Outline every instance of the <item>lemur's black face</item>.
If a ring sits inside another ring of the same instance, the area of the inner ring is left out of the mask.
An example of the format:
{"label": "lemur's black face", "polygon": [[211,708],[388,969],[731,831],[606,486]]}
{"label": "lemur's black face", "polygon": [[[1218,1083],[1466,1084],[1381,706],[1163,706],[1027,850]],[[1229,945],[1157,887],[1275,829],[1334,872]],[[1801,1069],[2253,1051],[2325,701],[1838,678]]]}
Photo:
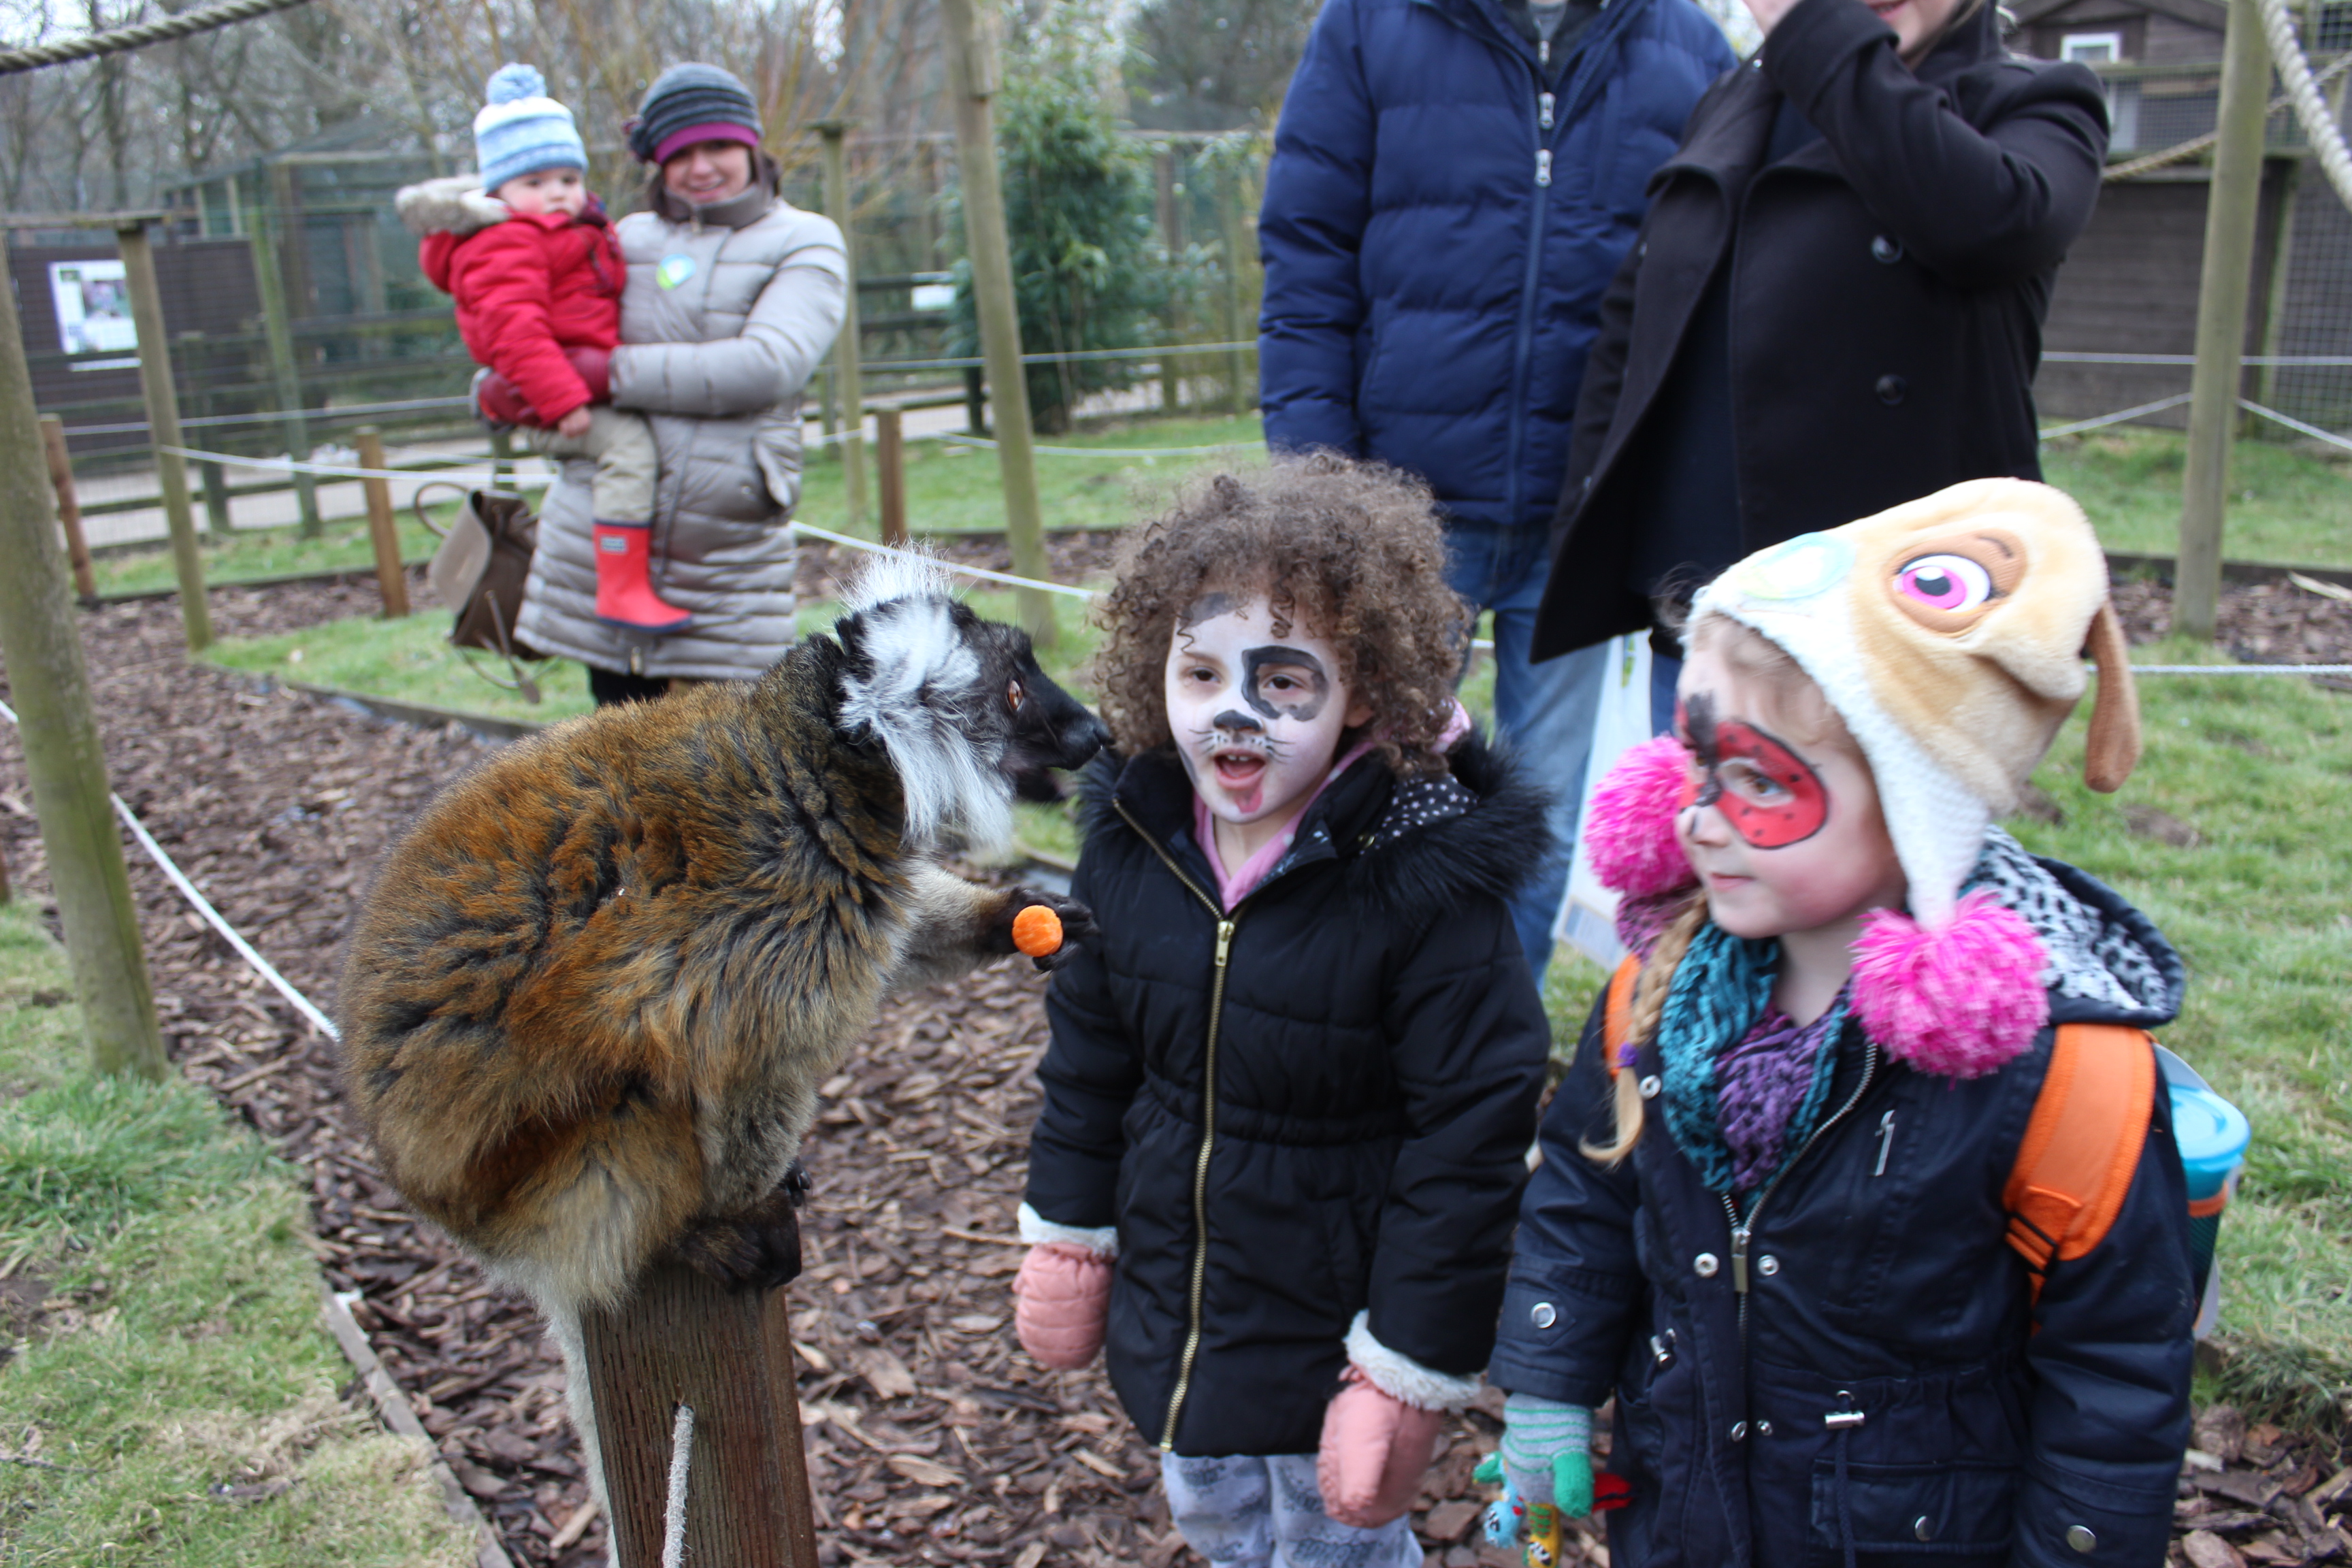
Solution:
{"label": "lemur's black face", "polygon": [[1002,691],[1006,740],[1002,768],[1023,795],[1053,799],[1055,792],[1042,775],[1049,769],[1075,769],[1084,765],[1109,741],[1108,731],[1096,716],[1045,675],[1037,663],[1029,636],[1016,626],[983,620],[959,604],[954,612],[959,627],[982,656],[992,692]]}

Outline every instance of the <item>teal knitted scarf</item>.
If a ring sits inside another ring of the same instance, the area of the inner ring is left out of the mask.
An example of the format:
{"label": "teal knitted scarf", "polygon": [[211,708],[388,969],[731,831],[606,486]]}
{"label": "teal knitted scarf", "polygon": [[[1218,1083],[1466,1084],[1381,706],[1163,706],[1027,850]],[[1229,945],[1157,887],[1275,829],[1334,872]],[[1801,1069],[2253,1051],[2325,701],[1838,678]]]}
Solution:
{"label": "teal knitted scarf", "polygon": [[[1709,921],[1701,927],[1675,972],[1656,1034],[1664,1067],[1662,1100],[1668,1131],[1710,1190],[1727,1194],[1733,1189],[1733,1161],[1718,1122],[1717,1058],[1749,1034],[1770,999],[1780,953],[1777,939],[1750,940],[1733,937]],[[1816,1128],[1832,1082],[1848,997],[1842,990],[1822,1031],[1825,1045],[1816,1057],[1811,1086],[1793,1114],[1782,1141],[1783,1162],[1803,1148]]]}

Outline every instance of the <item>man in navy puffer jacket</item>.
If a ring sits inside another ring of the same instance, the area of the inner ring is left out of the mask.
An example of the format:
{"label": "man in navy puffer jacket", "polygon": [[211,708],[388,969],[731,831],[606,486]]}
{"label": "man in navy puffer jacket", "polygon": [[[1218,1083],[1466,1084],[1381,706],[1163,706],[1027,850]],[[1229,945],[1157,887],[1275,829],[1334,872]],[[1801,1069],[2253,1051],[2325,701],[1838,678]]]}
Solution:
{"label": "man in navy puffer jacket", "polygon": [[1603,291],[1637,232],[1650,174],[1674,153],[1698,96],[1737,60],[1718,27],[1688,0],[1327,0],[1283,106],[1259,228],[1266,281],[1261,327],[1262,403],[1267,443],[1277,451],[1324,447],[1383,460],[1427,479],[1447,517],[1451,584],[1475,606],[1496,611],[1497,725],[1556,795],[1557,862],[1531,879],[1512,910],[1522,945],[1540,973],[1565,884],[1605,645],[1534,668],[1528,658],[1577,396]]}

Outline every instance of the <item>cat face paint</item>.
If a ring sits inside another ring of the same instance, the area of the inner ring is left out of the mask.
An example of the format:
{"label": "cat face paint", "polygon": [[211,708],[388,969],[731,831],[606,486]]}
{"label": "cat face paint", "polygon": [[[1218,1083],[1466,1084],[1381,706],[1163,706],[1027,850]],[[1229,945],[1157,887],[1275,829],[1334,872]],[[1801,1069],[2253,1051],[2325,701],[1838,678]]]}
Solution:
{"label": "cat face paint", "polygon": [[1717,806],[1735,833],[1756,849],[1778,849],[1810,839],[1822,828],[1829,816],[1829,793],[1814,768],[1777,737],[1738,720],[1717,720],[1712,693],[1694,692],[1679,705],[1678,721],[1699,764],[1685,803],[1685,806]]}
{"label": "cat face paint", "polygon": [[1327,776],[1353,710],[1335,646],[1293,624],[1277,639],[1272,608],[1265,595],[1204,595],[1180,616],[1166,668],[1166,700],[1171,735],[1196,790],[1213,815],[1237,825],[1286,818]]}

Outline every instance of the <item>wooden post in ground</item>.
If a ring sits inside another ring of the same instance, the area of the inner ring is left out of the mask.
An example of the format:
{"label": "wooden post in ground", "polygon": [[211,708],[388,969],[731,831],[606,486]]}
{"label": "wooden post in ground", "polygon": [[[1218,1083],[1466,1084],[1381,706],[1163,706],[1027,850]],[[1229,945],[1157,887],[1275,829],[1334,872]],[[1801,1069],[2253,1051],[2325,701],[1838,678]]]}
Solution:
{"label": "wooden post in ground", "polygon": [[[942,38],[957,132],[966,234],[1006,513],[1007,535],[1015,574],[1041,581],[1048,579],[1034,442],[994,132],[992,101],[1003,82],[991,16],[983,17],[975,0],[941,0]],[[1051,647],[1056,627],[1048,595],[1040,589],[1015,590],[1020,619],[1038,647]]]}
{"label": "wooden post in ground", "polygon": [[514,457],[510,431],[504,428],[492,430],[488,439],[492,458],[488,489],[502,489],[508,488],[511,479],[511,468]]}
{"label": "wooden post in ground", "polygon": [[839,456],[843,466],[846,513],[850,532],[861,529],[866,511],[866,489],[863,450],[864,405],[862,401],[856,253],[853,234],[853,202],[845,160],[845,121],[826,120],[814,125],[824,142],[824,187],[827,213],[841,228],[848,276],[845,289],[845,312],[834,355],[842,421]]}
{"label": "wooden post in ground", "polygon": [[4,657],[31,791],[93,1062],[99,1071],[161,1079],[167,1064],[110,794],[107,772],[44,468],[31,382],[16,310],[0,309],[0,657]]}
{"label": "wooden post in ground", "polygon": [[2263,152],[2271,64],[2256,0],[2230,0],[2217,125],[2219,136],[2209,194],[2173,609],[2174,631],[2207,642],[2215,633],[2230,463],[2236,431],[2253,248],[2263,174]]}
{"label": "wooden post in ground", "polygon": [[[583,1335],[610,1506],[609,1531],[613,1568],[658,1568],[665,1561],[665,1525],[677,1440],[685,1439],[682,1561],[736,1568],[815,1568],[817,1560],[785,1289],[732,1293],[679,1263],[656,1266],[624,1309],[584,1315]],[[692,1410],[690,1428],[678,1417],[681,1405]]]}
{"label": "wooden post in ground", "polygon": [[[311,454],[288,299],[279,262],[278,237],[284,216],[273,210],[266,193],[257,193],[247,246],[261,310],[275,395],[283,416],[283,429],[288,456],[296,462],[308,462]],[[324,531],[317,498],[315,476],[297,471],[293,477],[302,535],[315,538]]]}
{"label": "wooden post in ground", "polygon": [[[191,409],[200,418],[211,412],[214,403],[209,388],[215,378],[209,374],[211,356],[205,351],[205,334],[199,330],[179,332],[180,353],[176,356],[176,367],[187,372],[191,391]],[[206,518],[206,530],[215,543],[225,543],[232,537],[232,524],[223,466],[215,461],[198,459],[195,464]]]}
{"label": "wooden post in ground", "polygon": [[39,419],[40,435],[76,591],[83,600],[94,599],[96,593],[91,556],[85,534],[61,417],[46,415]]}
{"label": "wooden post in ground", "polygon": [[877,453],[880,531],[883,543],[902,547],[908,541],[905,493],[903,426],[903,412],[896,407],[881,407],[877,410]]}
{"label": "wooden post in ground", "polygon": [[[1163,247],[1171,261],[1171,276],[1182,250],[1181,216],[1178,199],[1177,154],[1172,143],[1162,147],[1155,156],[1158,217]],[[1172,416],[1179,410],[1181,374],[1177,356],[1171,353],[1160,357],[1160,375],[1164,410]],[[1181,306],[1172,294],[1164,327],[1171,344],[1181,341],[1182,328]]]}
{"label": "wooden post in ground", "polygon": [[[400,618],[411,614],[389,479],[370,476],[362,481],[384,618]],[[355,433],[361,468],[375,469],[385,468],[385,449],[377,426],[361,426]]]}
{"label": "wooden post in ground", "polygon": [[212,637],[200,549],[194,521],[185,460],[176,449],[183,445],[170,357],[152,249],[143,222],[116,231],[138,341],[140,374],[176,575],[186,644],[191,652],[209,647]]}

